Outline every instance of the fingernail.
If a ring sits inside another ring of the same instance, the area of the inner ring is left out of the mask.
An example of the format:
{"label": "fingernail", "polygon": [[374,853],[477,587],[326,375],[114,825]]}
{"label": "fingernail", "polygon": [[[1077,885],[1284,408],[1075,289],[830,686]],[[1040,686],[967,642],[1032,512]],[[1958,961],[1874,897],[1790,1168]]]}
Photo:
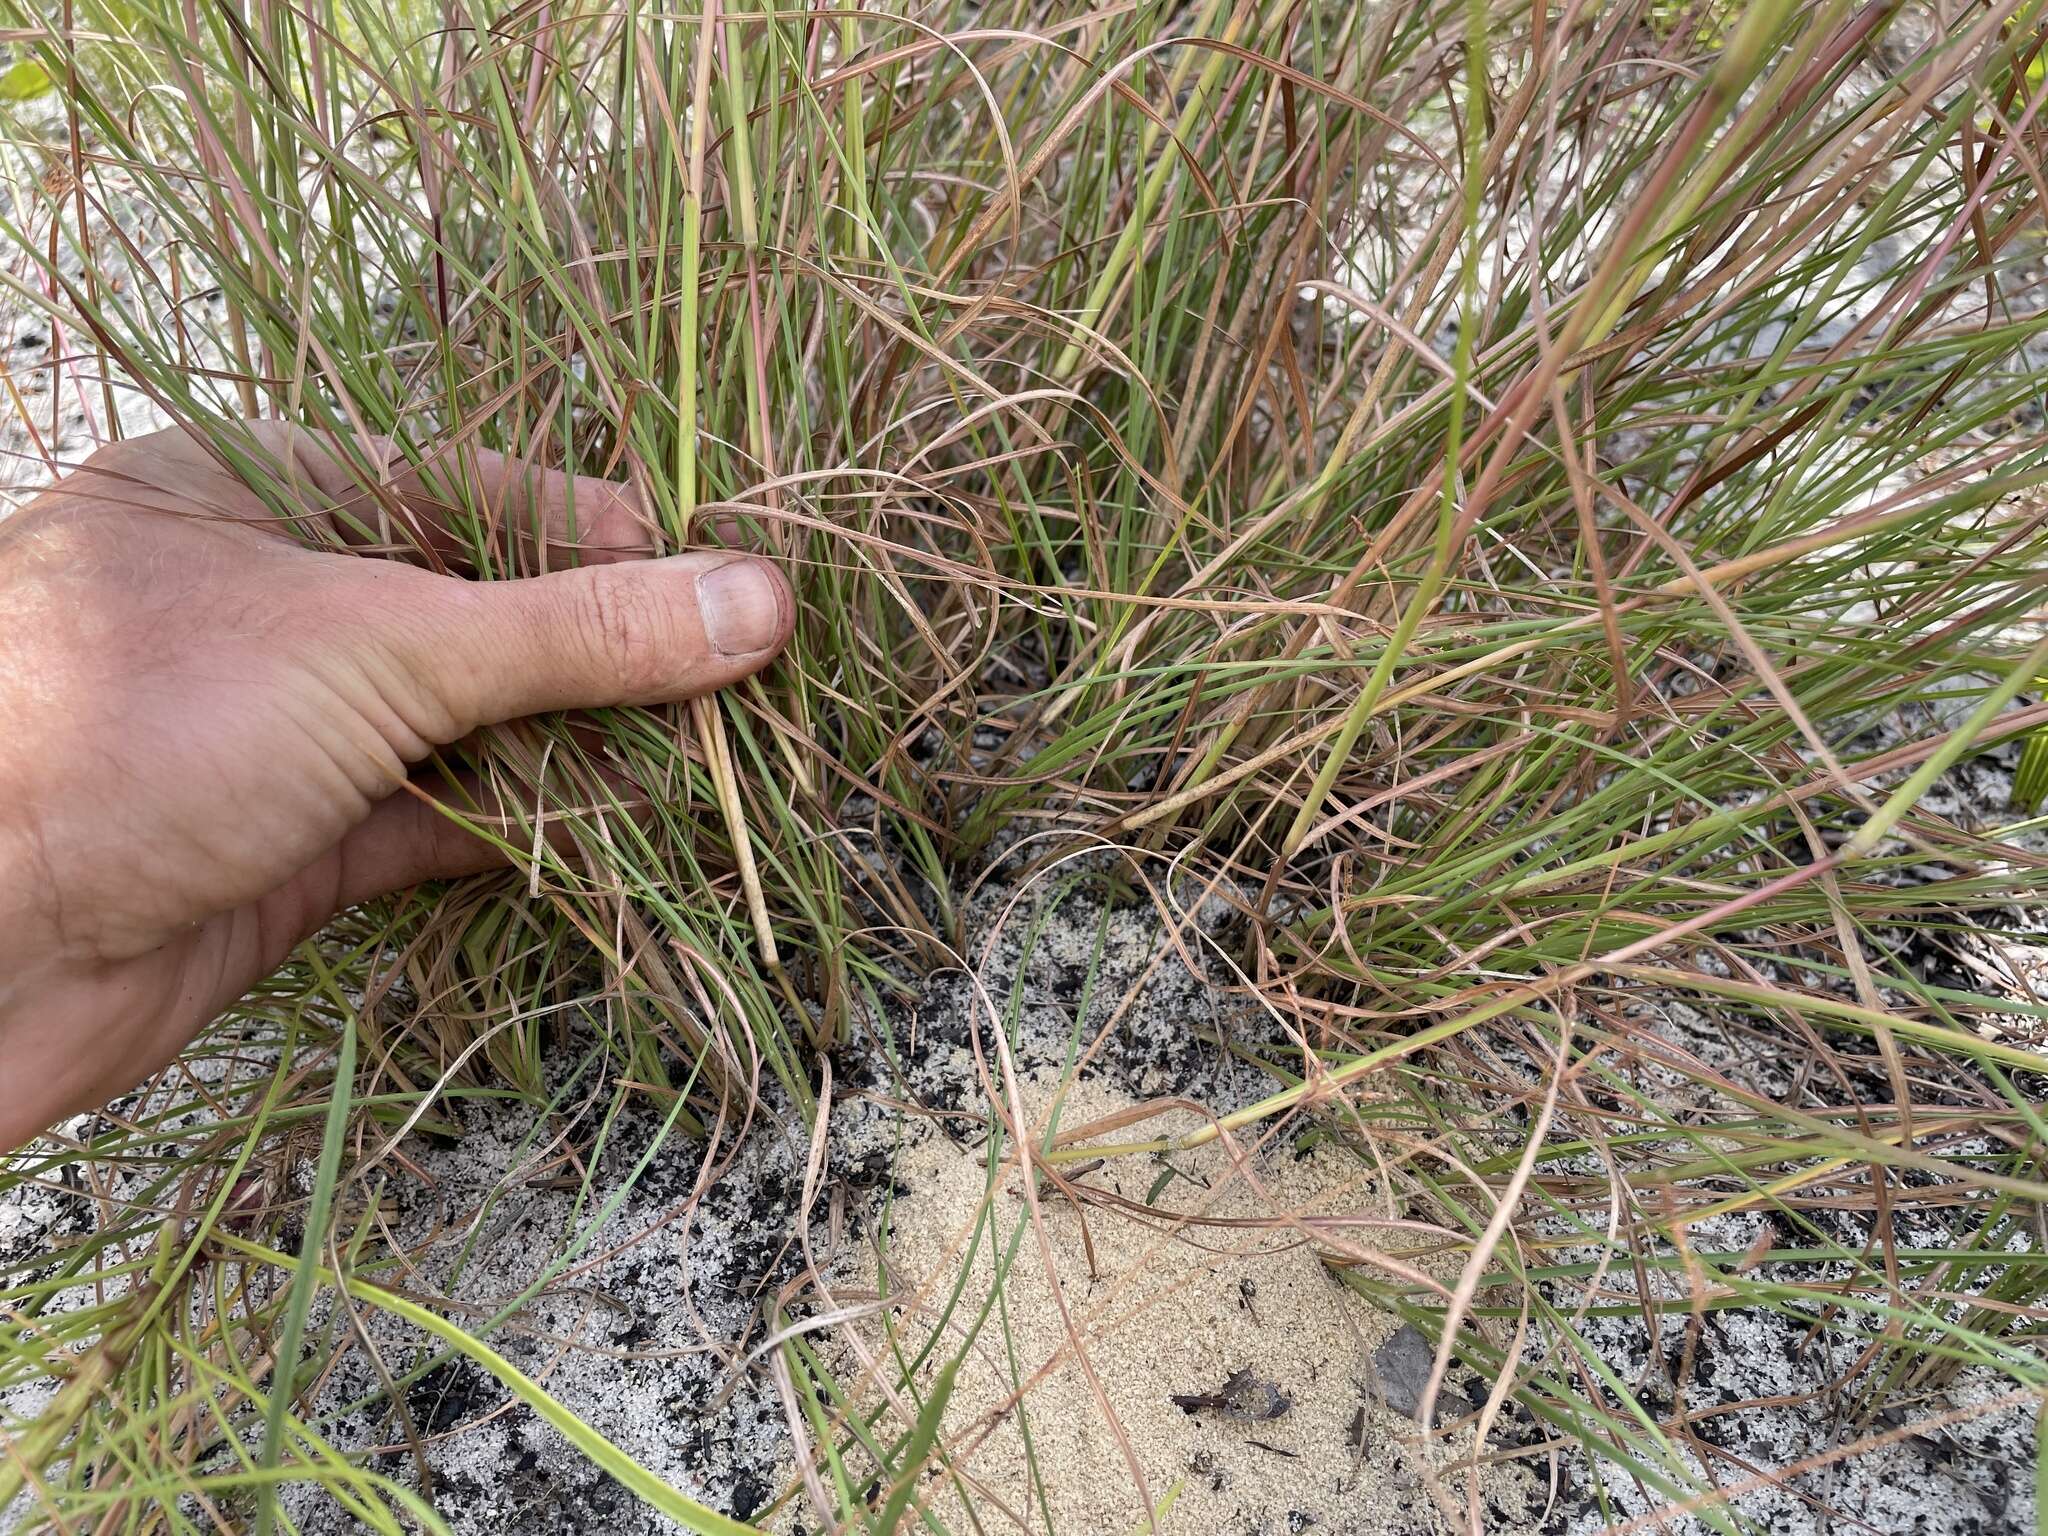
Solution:
{"label": "fingernail", "polygon": [[761,561],[739,558],[698,575],[697,584],[699,611],[708,638],[715,651],[726,656],[748,655],[766,649],[777,641],[783,628],[780,584]]}

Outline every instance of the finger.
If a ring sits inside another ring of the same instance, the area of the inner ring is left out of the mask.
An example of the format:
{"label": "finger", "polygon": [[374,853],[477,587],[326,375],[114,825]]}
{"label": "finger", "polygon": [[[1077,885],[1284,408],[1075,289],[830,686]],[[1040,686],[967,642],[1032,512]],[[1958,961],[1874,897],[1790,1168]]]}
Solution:
{"label": "finger", "polygon": [[[342,437],[273,420],[219,423],[206,434],[179,426],[104,446],[77,468],[65,488],[118,506],[207,518],[261,518],[261,505],[248,500],[245,485],[279,491],[291,526],[318,541],[337,539],[369,554],[430,555],[438,564],[474,572],[482,549],[498,574],[521,574],[651,556],[657,546],[655,525],[634,486],[594,477],[570,475],[466,444],[444,444],[414,465],[383,436]],[[737,519],[717,516],[696,530],[727,548],[742,541]]]}
{"label": "finger", "polygon": [[[446,802],[475,817],[473,791],[435,796],[422,789],[404,791],[377,804],[367,819],[345,835],[338,850],[337,904],[341,909],[436,878],[455,878],[507,867],[509,861],[503,849],[471,831],[439,807]],[[493,817],[494,827],[506,841],[516,840],[518,834],[507,821]]]}
{"label": "finger", "polygon": [[673,702],[716,690],[761,670],[786,643],[794,623],[794,599],[783,576],[766,560],[711,550],[659,559],[603,564],[513,581],[471,583],[423,576],[392,582],[367,561],[351,589],[357,595],[355,636],[389,668],[390,686],[430,706],[419,713],[437,745],[485,725],[548,711]]}
{"label": "finger", "polygon": [[463,443],[445,445],[420,464],[410,463],[388,438],[343,439],[278,421],[248,423],[252,440],[277,463],[279,473],[296,479],[294,499],[323,508],[336,530],[351,543],[394,553],[426,548],[452,564],[474,567],[477,548],[539,556],[523,568],[544,570],[646,557],[654,551],[654,526],[633,486],[588,476],[576,476]]}
{"label": "finger", "polygon": [[[533,825],[539,807],[529,804],[513,814],[471,775],[464,775],[456,785],[435,779],[419,782],[378,804],[366,820],[346,834],[338,848],[337,907],[342,909],[432,880],[449,879],[497,871],[528,861],[533,855]],[[573,855],[576,848],[570,823],[558,816],[547,816],[540,822],[546,845],[557,854]],[[606,775],[615,801],[626,815],[635,814],[631,788],[623,778]],[[465,820],[492,835],[482,836],[470,829]]]}

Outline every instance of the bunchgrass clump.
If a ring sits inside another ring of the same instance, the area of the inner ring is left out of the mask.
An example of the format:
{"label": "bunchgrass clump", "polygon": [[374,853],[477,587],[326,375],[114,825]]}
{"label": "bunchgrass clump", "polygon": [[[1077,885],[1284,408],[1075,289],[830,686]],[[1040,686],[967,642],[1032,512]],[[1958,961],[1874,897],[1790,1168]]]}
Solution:
{"label": "bunchgrass clump", "polygon": [[[2040,598],[2048,559],[2042,7],[2002,0],[1960,11],[1822,4],[1302,5],[1269,0],[790,9],[342,0],[0,2],[12,49],[8,286],[55,324],[50,370],[13,408],[56,470],[68,414],[102,435],[139,394],[287,509],[285,480],[238,419],[280,416],[331,434],[371,488],[415,465],[459,512],[460,560],[418,546],[391,497],[337,535],[349,549],[516,577],[540,558],[465,472],[476,449],[629,482],[661,548],[736,540],[785,561],[802,609],[786,659],[715,703],[497,729],[461,754],[515,811],[488,826],[518,867],[354,913],[201,1040],[157,1092],[17,1158],[1,1187],[59,1186],[96,1205],[91,1237],[0,1273],[0,1394],[26,1416],[0,1425],[0,1512],[49,1529],[267,1528],[280,1482],[314,1482],[374,1529],[437,1523],[417,1494],[337,1451],[308,1405],[355,1308],[396,1314],[435,1337],[392,1383],[454,1349],[482,1362],[644,1498],[694,1530],[735,1528],[647,1474],[490,1350],[491,1318],[413,1297],[373,1215],[399,1131],[441,1125],[459,1095],[554,1095],[549,1059],[572,1009],[601,1022],[606,1108],[640,1100],[714,1147],[762,1091],[811,1124],[822,1055],[885,1022],[920,970],[964,949],[962,889],[1021,827],[1124,849],[1134,889],[1209,892],[1240,909],[1234,974],[1286,1026],[1260,1058],[1276,1089],[1230,1130],[1315,1120],[1441,1232],[1459,1283],[1442,1293],[1354,1264],[1345,1281],[1428,1328],[1608,1482],[1742,1529],[1742,1492],[1694,1417],[1605,1370],[1572,1308],[1649,1311],[1649,1271],[1670,1275],[1680,1310],[1765,1309],[1868,1340],[1853,1387],[1866,1418],[1971,1366],[2040,1395],[2043,1003],[1926,955],[1990,951],[2042,894],[2042,823],[1989,828],[1922,803],[1944,775],[2043,724]],[[917,1470],[948,1455],[938,1410],[851,1420],[820,1352],[791,1339],[782,1363],[849,1529],[917,1521]],[[1657,1032],[1657,1011],[1681,1005],[1719,1030],[1776,1042],[1793,1087],[1761,1097]],[[1688,1238],[1729,1212],[1765,1213],[1768,1241],[1721,1253]],[[1860,1251],[1813,1218],[1820,1204],[1866,1219]],[[1901,1209],[1939,1218],[1941,1242],[1896,1242]]]}

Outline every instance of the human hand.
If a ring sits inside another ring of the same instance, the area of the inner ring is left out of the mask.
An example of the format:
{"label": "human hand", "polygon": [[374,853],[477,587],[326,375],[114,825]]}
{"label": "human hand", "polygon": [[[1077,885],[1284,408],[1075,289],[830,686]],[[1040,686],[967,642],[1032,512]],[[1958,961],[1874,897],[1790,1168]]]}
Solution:
{"label": "human hand", "polygon": [[[97,1106],[149,1076],[339,909],[422,881],[493,868],[501,855],[404,786],[409,766],[482,726],[544,711],[676,701],[728,685],[764,667],[788,640],[795,607],[787,584],[767,562],[718,550],[655,559],[629,490],[597,479],[574,482],[575,545],[570,544],[568,480],[473,453],[464,472],[479,501],[548,543],[549,575],[478,583],[394,561],[313,548],[288,536],[262,502],[181,429],[110,445],[0,526],[0,1092],[0,1151],[15,1147],[63,1116]],[[305,487],[306,524],[361,525],[392,509],[431,545],[453,552],[441,505],[409,474],[375,497],[314,435],[265,422],[254,438]]]}

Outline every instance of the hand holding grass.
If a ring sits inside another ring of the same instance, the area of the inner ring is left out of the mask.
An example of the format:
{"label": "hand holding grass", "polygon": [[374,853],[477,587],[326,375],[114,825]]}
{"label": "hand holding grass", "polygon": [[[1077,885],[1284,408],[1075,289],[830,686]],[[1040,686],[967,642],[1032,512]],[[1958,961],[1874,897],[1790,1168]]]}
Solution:
{"label": "hand holding grass", "polygon": [[[156,1070],[338,909],[424,880],[487,870],[502,856],[406,787],[410,767],[480,727],[543,711],[676,701],[708,692],[759,671],[787,641],[794,609],[786,583],[766,562],[715,550],[656,559],[627,487],[525,470],[478,452],[447,473],[467,475],[473,504],[495,511],[541,576],[481,584],[413,565],[311,548],[183,430],[109,446],[1,527],[0,532],[0,1014],[0,1148],[12,1148],[61,1116],[98,1105]],[[412,542],[454,558],[446,503],[410,474],[373,493],[319,440],[266,423],[250,439],[303,488],[301,531],[368,544],[380,521],[405,523]]]}

